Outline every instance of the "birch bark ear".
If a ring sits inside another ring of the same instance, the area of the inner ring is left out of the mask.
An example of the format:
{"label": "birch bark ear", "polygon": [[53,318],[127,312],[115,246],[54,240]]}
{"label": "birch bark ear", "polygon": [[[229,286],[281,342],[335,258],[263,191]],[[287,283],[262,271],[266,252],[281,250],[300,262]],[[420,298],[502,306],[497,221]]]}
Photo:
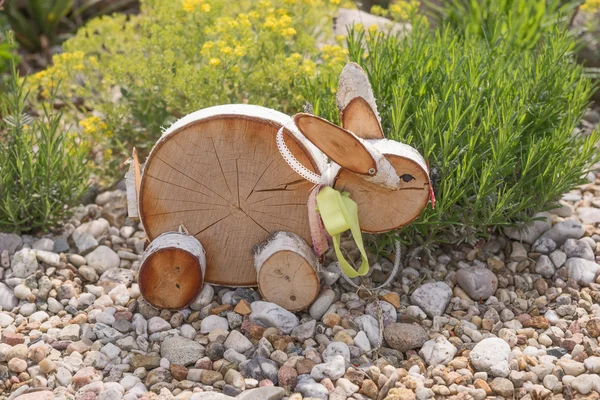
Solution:
{"label": "birch bark ear", "polygon": [[363,179],[390,189],[397,189],[399,185],[399,178],[394,169],[379,150],[370,143],[358,137],[353,133],[316,116],[301,113],[294,116],[294,122],[302,134],[314,145],[338,165],[347,170],[359,175]]}
{"label": "birch bark ear", "polygon": [[343,128],[349,130],[359,137],[366,139],[383,139],[384,135],[382,129],[374,95],[367,76],[358,64],[351,62],[345,66],[340,76],[336,98],[341,121]]}

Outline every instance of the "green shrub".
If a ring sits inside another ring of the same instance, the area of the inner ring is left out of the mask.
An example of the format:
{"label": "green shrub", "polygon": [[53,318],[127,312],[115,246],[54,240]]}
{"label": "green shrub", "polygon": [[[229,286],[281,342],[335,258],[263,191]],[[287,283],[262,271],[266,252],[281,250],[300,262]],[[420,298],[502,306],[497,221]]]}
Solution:
{"label": "green shrub", "polygon": [[54,67],[32,77],[31,87],[44,97],[58,79],[63,81],[60,97],[69,100],[79,96],[82,109],[94,110],[93,118],[100,118],[104,126],[94,130],[96,122],[83,121],[86,137],[97,145],[99,157],[96,161],[105,173],[114,175],[135,146],[143,150],[150,148],[160,135],[161,129],[187,113],[210,106],[227,103],[249,103],[262,105],[290,113],[300,109],[302,104],[299,86],[305,78],[314,74],[318,57],[322,58],[332,68],[345,62],[347,52],[339,46],[329,45],[317,50],[316,37],[324,38],[330,27],[331,16],[340,0],[263,0],[259,1],[197,0],[170,1],[160,0],[142,0],[140,14],[135,16],[116,15],[93,20],[63,45],[67,53],[54,57]]}
{"label": "green shrub", "polygon": [[551,30],[556,23],[569,18],[581,1],[575,0],[450,0],[442,2],[440,6],[429,4],[429,14],[439,23],[449,25],[455,29],[457,33],[476,36],[487,39],[491,45],[499,34],[512,46],[528,49],[533,48],[544,35]]}
{"label": "green shrub", "polygon": [[[592,86],[573,57],[574,39],[558,28],[548,32],[534,49],[520,49],[496,32],[493,41],[458,33],[452,28],[441,28],[432,32],[417,24],[409,37],[398,38],[354,32],[348,42],[350,59],[359,63],[366,71],[372,84],[386,134],[390,138],[410,144],[418,149],[430,163],[437,201],[435,210],[428,208],[421,217],[401,232],[405,238],[434,242],[473,241],[476,237],[486,235],[490,229],[528,220],[533,212],[551,208],[562,194],[583,181],[584,174],[599,157],[595,144],[600,138],[600,131],[584,138],[575,131],[588,105]],[[319,81],[307,82],[306,97],[314,106],[315,113],[334,121],[338,120],[334,96],[324,89],[337,84],[327,72]]]}
{"label": "green shrub", "polygon": [[67,136],[66,131],[61,124],[61,114],[55,112],[47,105],[42,106],[42,117],[35,119],[25,113],[25,105],[27,94],[24,90],[24,83],[20,83],[13,60],[12,65],[12,76],[6,81],[7,91],[0,96],[2,119],[0,123],[0,231],[26,232],[40,230],[47,230],[61,222],[68,210],[83,193],[86,187],[88,169],[84,162],[88,150]]}

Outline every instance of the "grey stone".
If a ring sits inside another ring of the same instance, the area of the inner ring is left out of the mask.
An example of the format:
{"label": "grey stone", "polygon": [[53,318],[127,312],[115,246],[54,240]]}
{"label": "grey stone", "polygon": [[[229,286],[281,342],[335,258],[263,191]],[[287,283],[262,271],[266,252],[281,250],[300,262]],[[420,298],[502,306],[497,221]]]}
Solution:
{"label": "grey stone", "polygon": [[563,251],[559,250],[554,250],[549,256],[550,259],[555,267],[558,268],[562,267],[567,259],[566,255]]}
{"label": "grey stone", "polygon": [[539,218],[539,220],[534,220],[522,227],[512,228],[505,228],[504,233],[511,239],[524,242],[529,244],[533,244],[544,232],[551,228],[551,214],[546,212],[535,214],[533,218]]}
{"label": "grey stone", "polygon": [[557,246],[555,242],[551,239],[547,237],[542,237],[538,239],[537,239],[533,246],[532,247],[532,251],[544,254],[548,254],[555,250]]}
{"label": "grey stone", "polygon": [[578,284],[583,285],[587,285],[593,282],[600,271],[600,265],[592,261],[587,260],[580,258],[570,258],[564,263],[567,269],[567,273],[568,277],[574,279]]}
{"label": "grey stone", "polygon": [[13,258],[11,265],[12,270],[15,277],[22,278],[26,278],[36,272],[39,266],[38,264],[36,255],[34,250],[25,248],[16,252]]}
{"label": "grey stone", "polygon": [[555,268],[550,258],[545,255],[541,255],[536,264],[535,272],[539,274],[543,277],[548,279],[552,277],[555,272]]}
{"label": "grey stone", "polygon": [[252,342],[241,333],[235,330],[230,332],[227,338],[224,343],[225,349],[232,349],[239,353],[243,353],[251,349],[253,346]]}
{"label": "grey stone", "polygon": [[199,311],[211,302],[214,295],[214,289],[211,285],[205,284],[198,296],[190,306],[191,309],[194,310]]}
{"label": "grey stone", "polygon": [[331,342],[323,353],[323,360],[326,362],[334,361],[333,360],[335,356],[340,355],[344,358],[345,362],[349,364],[351,360],[350,351],[348,345],[342,342]]}
{"label": "grey stone", "polygon": [[300,342],[303,342],[308,339],[314,337],[316,326],[316,320],[311,320],[307,322],[297,326],[291,331],[291,336]]}
{"label": "grey stone", "polygon": [[[128,286],[132,283],[134,278],[134,274],[131,270],[123,268],[111,268],[102,273],[100,277],[97,282],[97,285],[103,287],[107,293],[114,288],[119,285],[123,285]],[[92,279],[92,276],[87,276],[86,279]]]}
{"label": "grey stone", "polygon": [[204,347],[198,342],[179,336],[167,337],[162,343],[161,348],[161,356],[169,360],[173,364],[186,366],[194,363],[204,356]]}
{"label": "grey stone", "polygon": [[380,31],[387,32],[389,31],[393,34],[401,34],[410,32],[411,27],[410,24],[397,23],[383,17],[374,15],[358,9],[340,8],[335,15],[333,28],[334,32],[334,36],[348,36],[347,26],[361,23],[364,27],[369,27],[373,25],[377,26]]}
{"label": "grey stone", "polygon": [[210,315],[205,318],[201,321],[200,330],[201,334],[207,334],[216,329],[222,329],[226,331],[229,330],[229,325],[227,319],[216,315]]}
{"label": "grey stone", "polygon": [[327,289],[319,294],[317,298],[310,307],[309,312],[312,318],[316,320],[320,320],[327,310],[333,303],[335,299],[335,293],[332,289]]}
{"label": "grey stone", "polygon": [[380,333],[379,324],[377,320],[373,317],[369,315],[362,315],[355,318],[354,321],[360,330],[364,331],[367,336],[370,343],[372,347],[376,347],[378,342]]}
{"label": "grey stone", "polygon": [[470,298],[477,301],[480,300],[485,300],[494,294],[498,285],[498,280],[495,274],[491,271],[485,268],[477,267],[467,267],[457,270],[456,277],[457,282],[461,289],[465,291]]}
{"label": "grey stone", "polygon": [[54,240],[53,247],[53,251],[56,253],[64,253],[69,252],[70,248],[66,239],[59,237]]}
{"label": "grey stone", "polygon": [[326,387],[318,383],[309,375],[298,375],[298,380],[295,391],[300,392],[304,398],[313,398],[327,400],[329,395],[328,391]]}
{"label": "grey stone", "polygon": [[32,248],[35,250],[40,250],[44,251],[51,252],[54,250],[54,243],[52,239],[46,238],[42,238],[33,243]]}
{"label": "grey stone", "polygon": [[84,255],[88,253],[98,247],[98,241],[91,234],[87,233],[81,233],[83,234],[74,235],[73,240],[77,248],[78,252]]}
{"label": "grey stone", "polygon": [[404,323],[395,323],[387,326],[384,330],[384,336],[385,340],[390,347],[396,350],[403,352],[421,347],[429,338],[424,329],[419,325]]}
{"label": "grey stone", "polygon": [[0,233],[0,253],[7,249],[9,255],[13,255],[22,245],[22,240],[20,236],[16,234],[12,233]]}
{"label": "grey stone", "polygon": [[578,239],[584,236],[585,231],[583,226],[580,222],[571,220],[567,220],[558,223],[554,225],[551,229],[545,232],[542,236],[552,239],[558,246],[562,246],[568,238]]}
{"label": "grey stone", "polygon": [[327,362],[315,365],[311,371],[311,377],[316,380],[319,381],[325,378],[328,378],[334,381],[342,377],[346,370],[346,363],[344,357],[340,355],[336,355],[332,357]]}
{"label": "grey stone", "polygon": [[120,260],[117,254],[110,248],[103,245],[98,247],[93,251],[85,256],[88,265],[96,270],[98,274],[102,274],[107,271],[114,268],[118,268],[120,264]]}
{"label": "grey stone", "polygon": [[434,283],[427,283],[417,288],[411,295],[411,302],[419,307],[431,318],[442,315],[449,303],[452,296],[452,290],[445,282],[436,282]]}
{"label": "grey stone", "polygon": [[563,250],[568,258],[582,258],[591,261],[595,261],[595,257],[594,252],[588,243],[582,240],[567,239],[563,246]]}
{"label": "grey stone", "polygon": [[60,256],[57,254],[50,251],[38,250],[34,250],[35,253],[38,261],[43,263],[49,266],[55,267],[59,267],[60,263]]}
{"label": "grey stone", "polygon": [[261,301],[256,301],[251,304],[252,311],[250,315],[250,320],[268,327],[276,327],[282,330],[286,334],[290,334],[293,329],[299,324],[298,318],[292,313],[273,303]]}
{"label": "grey stone", "polygon": [[379,301],[379,305],[375,302],[369,302],[365,308],[365,314],[370,315],[375,318],[378,318],[379,312],[381,311],[384,326],[386,326],[397,321],[397,312],[394,306],[388,302],[384,301]]}
{"label": "grey stone", "polygon": [[269,386],[262,387],[245,391],[240,394],[235,398],[238,400],[278,400],[282,399],[285,394],[285,389],[281,387]]}
{"label": "grey stone", "polygon": [[3,310],[10,311],[17,306],[19,301],[14,294],[13,290],[2,282],[0,282],[0,306]]}

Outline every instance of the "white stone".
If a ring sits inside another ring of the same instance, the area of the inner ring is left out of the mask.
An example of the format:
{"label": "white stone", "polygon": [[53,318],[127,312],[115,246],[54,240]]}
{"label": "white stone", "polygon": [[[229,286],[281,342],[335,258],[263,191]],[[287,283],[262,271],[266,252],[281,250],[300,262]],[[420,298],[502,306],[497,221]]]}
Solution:
{"label": "white stone", "polygon": [[15,253],[11,265],[12,270],[15,277],[22,278],[26,278],[36,272],[39,266],[37,260],[34,250],[26,248],[24,248]]}
{"label": "white stone", "polygon": [[199,311],[211,302],[214,295],[214,290],[211,285],[205,284],[198,296],[190,306],[191,309],[194,310]]}
{"label": "white stone", "polygon": [[57,254],[50,251],[38,250],[34,250],[35,253],[38,261],[42,262],[50,266],[57,267],[60,265],[60,256]]}
{"label": "white stone", "polygon": [[327,377],[334,381],[340,378],[344,375],[346,368],[346,363],[344,357],[340,355],[336,355],[328,362],[324,363],[315,365],[312,369],[310,376],[317,381],[319,381]]}
{"label": "white stone", "polygon": [[2,282],[0,282],[0,306],[3,310],[10,311],[17,306],[19,301],[14,294],[13,290],[8,286]]}
{"label": "white stone", "polygon": [[516,228],[505,228],[504,233],[510,238],[518,241],[522,241],[529,244],[533,244],[542,234],[551,228],[551,213],[543,212],[534,215],[534,219],[540,219],[538,220],[532,221],[522,227]]}
{"label": "white stone", "polygon": [[203,334],[207,334],[216,329],[222,329],[228,332],[229,328],[228,322],[226,318],[215,315],[210,315],[205,318],[201,321],[200,332]]}
{"label": "white stone", "polygon": [[31,295],[31,290],[27,286],[23,284],[18,284],[14,289],[14,295],[19,299],[25,300],[26,299]]}
{"label": "white stone", "polygon": [[164,331],[171,329],[171,324],[160,317],[153,317],[149,319],[148,324],[148,333],[151,334]]}
{"label": "white stone", "polygon": [[180,332],[181,336],[188,338],[193,340],[196,336],[197,333],[193,326],[188,324],[185,324],[180,327]]}
{"label": "white stone", "polygon": [[238,331],[234,330],[229,333],[227,338],[224,343],[225,349],[232,349],[239,353],[243,353],[251,349],[253,346],[252,342],[241,333]]}
{"label": "white stone", "polygon": [[6,328],[11,325],[14,321],[14,317],[13,319],[11,316],[4,312],[0,312],[0,327],[2,328]]}
{"label": "white stone", "polygon": [[103,245],[98,247],[90,253],[85,256],[86,261],[87,265],[95,269],[98,274],[102,274],[108,270],[119,267],[120,263],[120,259],[116,253],[110,248]]}
{"label": "white stone", "polygon": [[439,336],[436,338],[428,341],[424,343],[419,353],[428,365],[436,366],[439,365],[445,365],[453,359],[458,349],[443,336]]}
{"label": "white stone", "polygon": [[600,373],[600,357],[594,356],[590,357],[589,357],[584,360],[584,365],[588,372],[597,374]]}
{"label": "white stone", "polygon": [[417,288],[411,295],[411,302],[419,307],[430,317],[439,316],[443,314],[450,301],[452,294],[451,288],[445,282],[435,282],[433,283],[427,283]]}
{"label": "white stone", "polygon": [[479,371],[483,371],[493,376],[502,377],[507,377],[509,374],[509,366],[508,362],[510,353],[510,347],[504,340],[497,338],[488,338],[479,342],[473,349],[470,354],[471,361],[475,369]]}
{"label": "white stone", "polygon": [[580,375],[584,373],[586,369],[583,363],[574,360],[564,359],[560,359],[556,364],[568,375],[576,376]]}
{"label": "white stone", "polygon": [[600,271],[600,265],[592,261],[586,260],[582,258],[571,258],[566,261],[565,265],[567,269],[567,273],[568,277],[574,279],[578,284],[583,285],[587,285],[593,282]]}
{"label": "white stone", "polygon": [[361,353],[367,353],[371,351],[371,345],[365,332],[363,331],[359,331],[354,338],[354,343],[361,351]]}

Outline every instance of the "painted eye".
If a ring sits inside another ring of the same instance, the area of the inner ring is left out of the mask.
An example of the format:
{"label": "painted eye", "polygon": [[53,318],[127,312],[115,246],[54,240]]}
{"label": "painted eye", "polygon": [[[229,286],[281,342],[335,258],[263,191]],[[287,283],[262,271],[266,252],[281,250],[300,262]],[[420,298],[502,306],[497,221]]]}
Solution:
{"label": "painted eye", "polygon": [[401,179],[405,182],[409,182],[416,179],[411,175],[409,174],[405,174],[401,176],[400,175],[400,180]]}

